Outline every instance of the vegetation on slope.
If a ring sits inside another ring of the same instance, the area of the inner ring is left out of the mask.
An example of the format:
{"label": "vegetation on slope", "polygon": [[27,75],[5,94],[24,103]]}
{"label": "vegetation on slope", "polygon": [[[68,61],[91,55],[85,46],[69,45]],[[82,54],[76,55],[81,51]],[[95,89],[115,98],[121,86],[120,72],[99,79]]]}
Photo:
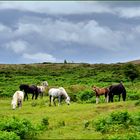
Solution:
{"label": "vegetation on slope", "polygon": [[[1,102],[0,111],[0,139],[20,139],[24,138],[41,139],[46,139],[50,138],[57,139],[126,139],[139,139],[140,137],[139,111],[140,107],[140,78],[139,73],[140,69],[140,65],[133,65],[136,73],[135,75],[134,70],[128,69],[129,65],[127,64],[97,64],[93,65],[87,64],[70,64],[35,64],[25,65],[27,64],[19,65],[0,65],[0,97]],[[16,90],[19,90],[19,85],[23,83],[39,85],[43,80],[47,80],[49,84],[49,88],[63,86],[71,97],[72,103],[69,107],[66,104],[62,103],[62,106],[57,107],[49,107],[48,96],[47,97],[48,90],[46,90],[46,96],[42,99],[32,101],[30,96],[29,101],[24,102],[22,109],[12,110],[10,104],[12,96]],[[117,102],[118,98],[116,95],[114,103],[104,103],[104,97],[100,97],[100,102],[97,106],[95,103],[95,95],[91,88],[92,85],[96,85],[100,87],[107,87],[113,84],[120,83],[118,82],[122,81],[126,88],[127,92],[127,102]],[[131,79],[130,75],[134,75],[134,79]]]}

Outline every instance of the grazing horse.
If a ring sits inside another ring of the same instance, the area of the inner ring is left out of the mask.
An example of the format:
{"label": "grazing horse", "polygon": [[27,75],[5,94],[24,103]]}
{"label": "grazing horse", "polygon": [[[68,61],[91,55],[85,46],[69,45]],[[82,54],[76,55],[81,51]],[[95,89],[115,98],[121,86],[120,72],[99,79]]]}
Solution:
{"label": "grazing horse", "polygon": [[41,84],[41,86],[48,87],[48,82],[47,81],[43,81]]}
{"label": "grazing horse", "polygon": [[100,95],[105,95],[105,101],[108,102],[108,97],[109,89],[107,88],[99,88],[95,86],[92,86],[93,91],[95,91],[96,95],[96,104],[100,103],[99,102],[99,99]]}
{"label": "grazing horse", "polygon": [[11,104],[13,109],[16,109],[17,104],[19,106],[17,107],[22,107],[22,103],[24,98],[24,92],[20,91],[16,91],[13,96],[13,98]]}
{"label": "grazing horse", "polygon": [[65,101],[69,106],[70,102],[70,98],[67,93],[65,89],[62,87],[58,87],[60,88],[51,88],[48,93],[50,98],[50,106],[52,102],[53,102],[56,107],[55,98],[58,98],[58,105],[60,105],[61,101],[61,99],[62,95],[65,99]]}
{"label": "grazing horse", "polygon": [[41,86],[37,86],[38,90],[39,88],[39,93],[41,97],[42,98],[43,98],[43,94],[47,88],[48,87],[48,83],[49,82],[45,81],[41,83]]}
{"label": "grazing horse", "polygon": [[117,85],[111,85],[109,88],[109,101],[113,102],[113,99],[114,95],[119,95],[119,102],[120,100],[120,95],[122,94],[123,101],[125,101],[126,97],[126,90],[123,84],[121,83]]}
{"label": "grazing horse", "polygon": [[22,89],[25,93],[25,96],[24,101],[26,97],[28,101],[28,93],[33,94],[32,97],[33,100],[35,94],[35,99],[37,99],[39,92],[39,88],[38,90],[37,86],[33,85],[30,86],[26,84],[21,84],[19,87],[22,92]]}

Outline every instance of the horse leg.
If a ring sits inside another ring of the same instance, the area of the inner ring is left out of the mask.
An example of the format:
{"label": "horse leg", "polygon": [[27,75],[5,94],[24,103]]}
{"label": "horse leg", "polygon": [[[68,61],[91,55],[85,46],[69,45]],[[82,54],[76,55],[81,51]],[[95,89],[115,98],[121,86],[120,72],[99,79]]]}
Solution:
{"label": "horse leg", "polygon": [[[25,96],[27,99],[28,101],[28,93],[26,91]],[[24,99],[25,101],[25,98]]]}
{"label": "horse leg", "polygon": [[51,95],[49,96],[50,100],[49,106],[51,106],[51,100],[52,96]]}
{"label": "horse leg", "polygon": [[119,95],[119,102],[120,100],[120,93]]}
{"label": "horse leg", "polygon": [[125,102],[126,96],[126,92],[122,93],[123,102],[124,100]]}
{"label": "horse leg", "polygon": [[114,95],[112,95],[111,102],[113,102]]}
{"label": "horse leg", "polygon": [[106,96],[107,99],[106,101],[108,104],[109,100],[109,95],[107,93],[107,98]]}
{"label": "horse leg", "polygon": [[51,97],[54,99],[52,99],[55,106],[56,106],[55,99],[56,98]]}
{"label": "horse leg", "polygon": [[99,96],[96,96],[96,104],[100,103],[99,102]]}
{"label": "horse leg", "polygon": [[35,93],[35,99],[37,99],[38,95],[38,93]]}
{"label": "horse leg", "polygon": [[35,93],[35,99],[37,99],[39,94],[38,90],[36,90]]}
{"label": "horse leg", "polygon": [[105,102],[107,102],[108,104],[109,97],[107,93],[105,93]]}
{"label": "horse leg", "polygon": [[26,94],[26,92],[24,96],[24,102],[27,95]]}
{"label": "horse leg", "polygon": [[33,101],[34,95],[34,94],[33,92],[32,99]]}
{"label": "horse leg", "polygon": [[58,96],[58,107],[61,103],[61,96]]}

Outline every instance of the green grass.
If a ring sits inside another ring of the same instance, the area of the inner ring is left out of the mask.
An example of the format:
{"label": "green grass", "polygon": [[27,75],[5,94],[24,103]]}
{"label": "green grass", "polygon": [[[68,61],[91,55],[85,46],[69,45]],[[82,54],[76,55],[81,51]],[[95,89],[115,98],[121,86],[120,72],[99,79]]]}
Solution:
{"label": "green grass", "polygon": [[[86,129],[84,124],[86,120],[87,121],[91,122],[91,121],[95,120],[100,117],[104,117],[108,116],[111,112],[118,111],[127,111],[131,113],[129,114],[134,114],[138,112],[140,108],[140,106],[135,106],[135,101],[120,102],[110,103],[101,103],[97,105],[95,104],[83,104],[73,103],[69,106],[64,103],[60,106],[51,106],[51,108],[48,104],[48,96],[43,99],[39,99],[35,101],[30,100],[23,103],[23,105],[22,109],[18,109],[14,110],[11,109],[10,104],[11,100],[9,98],[7,99],[1,99],[0,114],[0,116],[6,116],[10,117],[14,116],[20,118],[25,118],[29,120],[34,124],[38,124],[41,122],[42,118],[47,117],[49,118],[49,129],[45,131],[38,136],[36,137],[39,139],[91,139],[98,139],[96,138],[102,139],[108,136],[108,134],[102,135],[102,133],[95,131],[95,130],[90,123],[88,127]],[[37,106],[33,106],[33,102],[35,105]],[[63,123],[64,121],[65,125],[63,125],[62,121]]]}

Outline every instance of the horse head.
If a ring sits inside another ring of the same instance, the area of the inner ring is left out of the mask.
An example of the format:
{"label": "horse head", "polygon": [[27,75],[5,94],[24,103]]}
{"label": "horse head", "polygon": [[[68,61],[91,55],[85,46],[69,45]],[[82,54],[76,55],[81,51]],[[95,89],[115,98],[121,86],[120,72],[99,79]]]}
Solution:
{"label": "horse head", "polygon": [[41,83],[41,86],[48,87],[48,83],[49,82],[45,81]]}
{"label": "horse head", "polygon": [[70,97],[68,95],[65,101],[69,106],[70,104]]}
{"label": "horse head", "polygon": [[17,103],[18,107],[21,107],[22,105],[22,99],[20,98],[18,98]]}
{"label": "horse head", "polygon": [[12,104],[12,109],[16,109],[17,103],[15,100],[12,100],[11,106]]}
{"label": "horse head", "polygon": [[92,89],[96,92],[100,91],[99,90],[99,88],[94,85],[93,87],[92,85]]}
{"label": "horse head", "polygon": [[61,92],[64,97],[66,98],[65,101],[69,106],[70,104],[70,98],[67,93],[65,89],[63,87],[59,87],[59,90],[63,91]]}

